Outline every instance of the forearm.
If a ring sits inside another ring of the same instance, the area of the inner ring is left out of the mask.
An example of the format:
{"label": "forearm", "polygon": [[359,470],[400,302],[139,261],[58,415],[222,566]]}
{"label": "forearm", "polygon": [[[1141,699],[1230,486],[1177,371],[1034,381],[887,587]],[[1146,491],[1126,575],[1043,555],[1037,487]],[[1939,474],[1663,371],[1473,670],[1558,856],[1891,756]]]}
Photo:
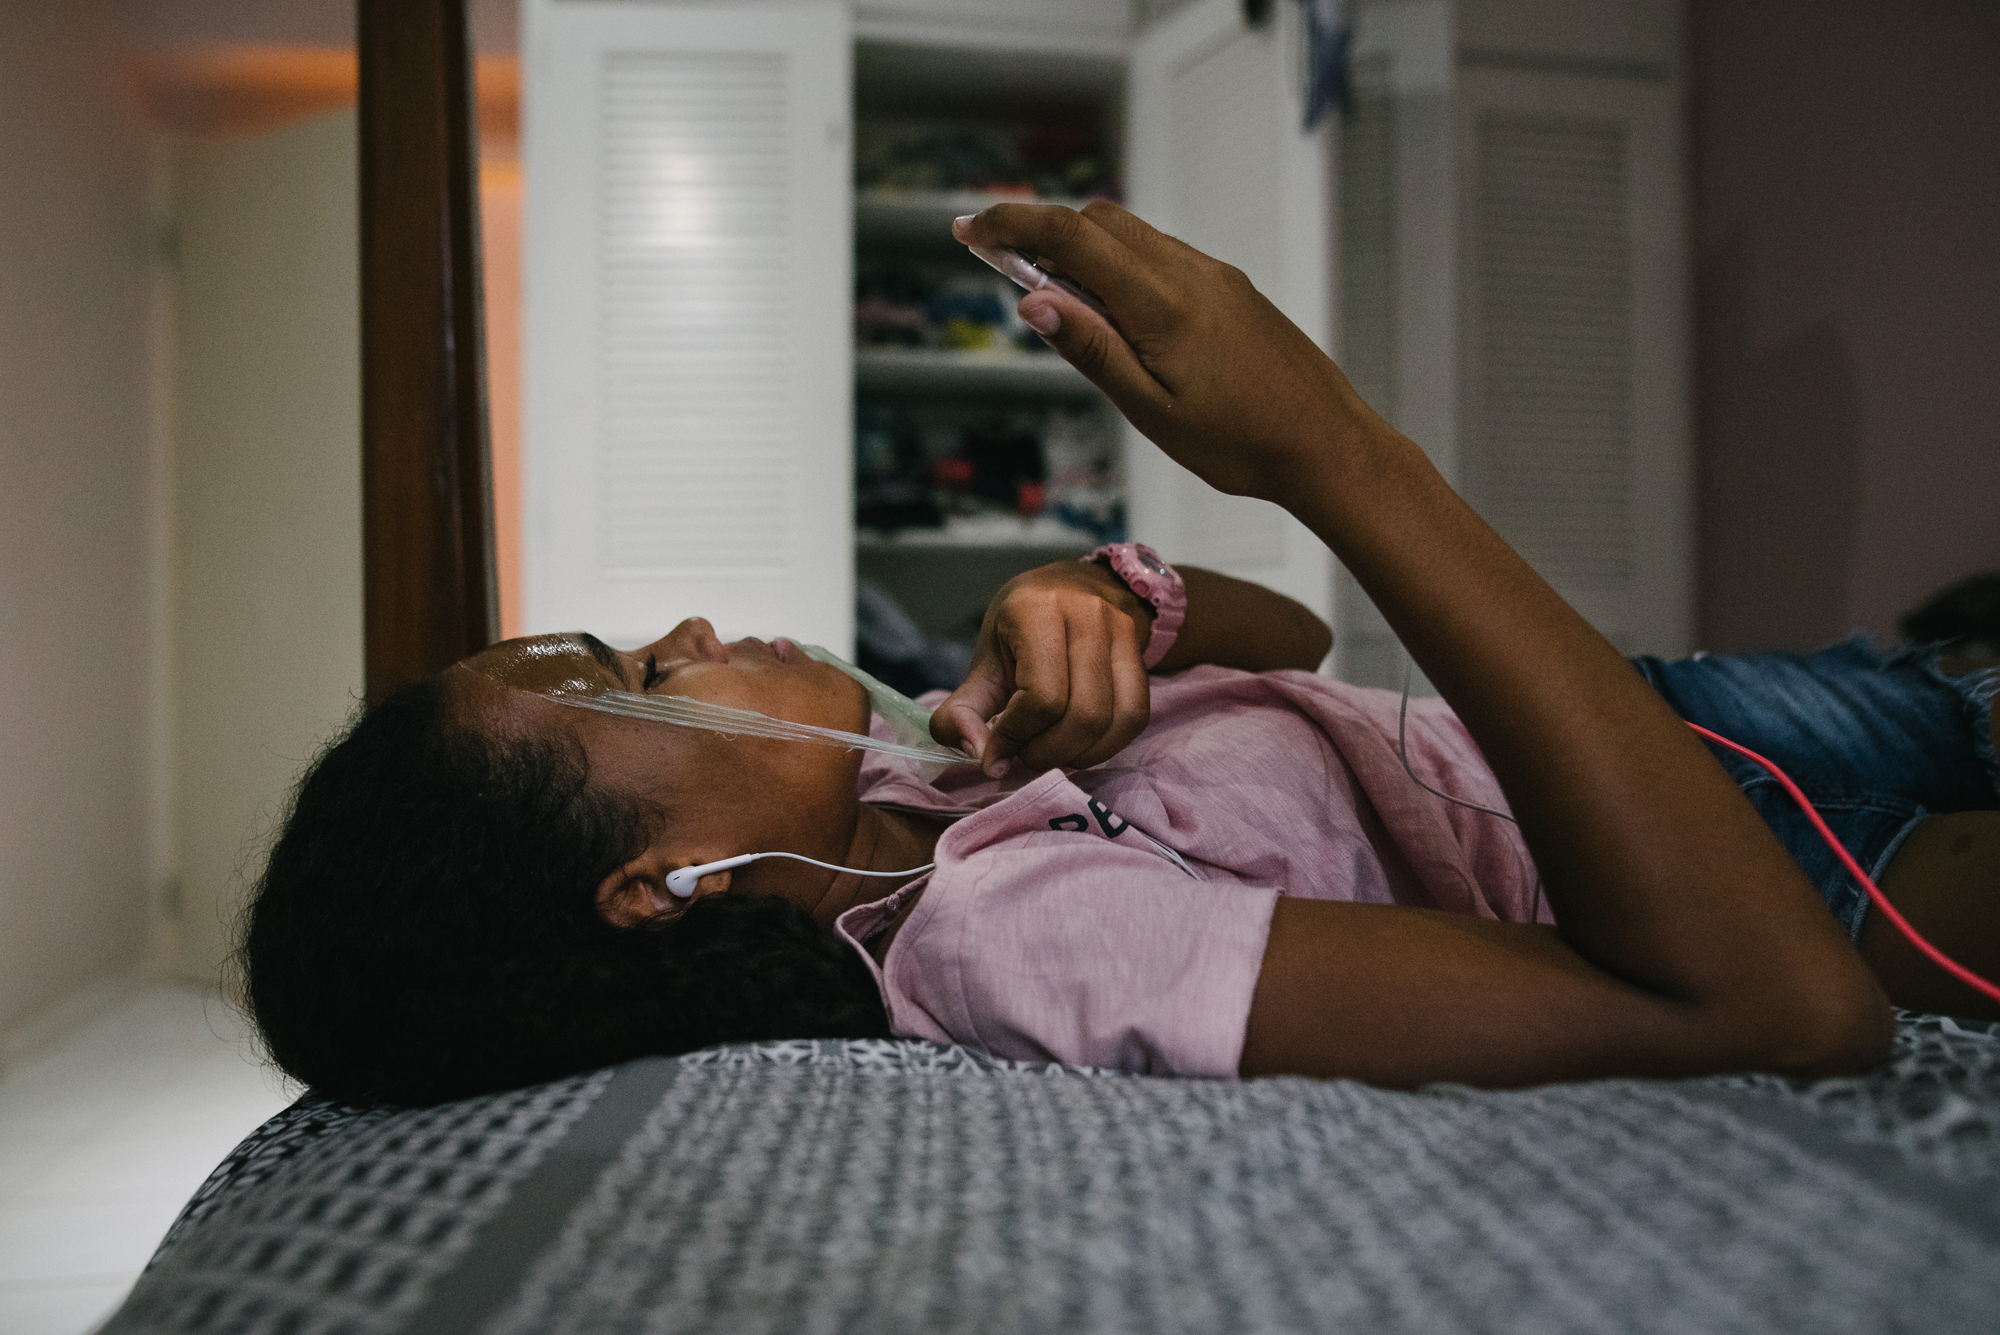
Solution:
{"label": "forearm", "polygon": [[1186,588],[1187,614],[1172,648],[1153,670],[1166,674],[1202,664],[1256,671],[1283,669],[1315,670],[1331,648],[1332,632],[1316,615],[1297,601],[1254,583],[1191,566],[1176,566]]}
{"label": "forearm", "polygon": [[1852,950],[1795,865],[1704,748],[1624,660],[1457,496],[1413,444],[1364,409],[1304,453],[1283,491],[1292,511],[1340,555],[1481,746],[1521,823],[1569,945],[1594,965],[1667,998],[1749,1017],[1762,1007],[1775,1017],[1814,994],[1834,1006],[1865,1003],[1871,984]]}

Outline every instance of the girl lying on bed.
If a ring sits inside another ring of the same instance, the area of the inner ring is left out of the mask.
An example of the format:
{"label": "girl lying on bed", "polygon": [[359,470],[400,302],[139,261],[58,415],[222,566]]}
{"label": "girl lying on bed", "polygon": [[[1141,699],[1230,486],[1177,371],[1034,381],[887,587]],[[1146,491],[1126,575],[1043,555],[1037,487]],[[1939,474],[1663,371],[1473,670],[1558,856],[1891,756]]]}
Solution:
{"label": "girl lying on bed", "polygon": [[[1707,749],[1680,714],[1769,754],[1827,803],[1838,832],[1947,951],[1989,975],[2000,962],[2000,816],[1995,795],[1986,680],[1947,681],[1917,661],[1845,646],[1817,655],[1629,663],[1561,600],[1243,277],[1106,203],[1083,211],[1008,203],[960,223],[960,240],[1036,253],[1102,296],[1117,326],[1055,287],[1025,297],[1020,312],[1165,451],[1222,490],[1278,502],[1320,536],[1367,589],[1444,699],[1410,704],[1404,770],[1396,696],[1316,677],[1327,628],[1278,594],[1123,547],[1022,575],[992,601],[969,680],[938,707],[932,732],[981,758],[928,781],[900,759],[580,711],[549,697],[602,688],[679,695],[851,732],[869,725],[861,687],[783,641],[722,643],[699,618],[630,653],[575,635],[506,642],[382,703],[305,777],[252,907],[244,953],[251,1002],[275,1060],[301,1081],[348,1100],[431,1101],[734,1039],[895,1034],[964,1043],[998,1054],[1207,1078],[1294,1072],[1403,1086],[1763,1070],[1806,1076],[1861,1070],[1884,1053],[1895,1002],[1968,1014],[1985,1004],[1891,937],[1759,770]],[[874,878],[773,858],[703,875],[685,900],[666,886],[672,871],[771,849],[896,876]],[[1433,797],[1412,778],[1464,802],[1511,810],[1519,826]]]}

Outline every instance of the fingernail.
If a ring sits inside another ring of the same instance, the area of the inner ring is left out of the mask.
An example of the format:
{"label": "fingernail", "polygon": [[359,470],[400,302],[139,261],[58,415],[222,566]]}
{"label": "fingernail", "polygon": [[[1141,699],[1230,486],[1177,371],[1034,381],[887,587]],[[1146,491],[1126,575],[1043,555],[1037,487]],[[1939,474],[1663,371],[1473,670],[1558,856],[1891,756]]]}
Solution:
{"label": "fingernail", "polygon": [[953,219],[951,226],[953,234],[957,236],[965,230],[977,215],[973,214],[959,216]]}
{"label": "fingernail", "polygon": [[1024,308],[1020,313],[1024,321],[1039,334],[1045,337],[1053,335],[1060,328],[1061,320],[1060,313],[1053,303],[1045,302]]}
{"label": "fingernail", "polygon": [[988,777],[997,780],[1005,777],[1011,767],[1011,761],[1007,759],[1001,759],[993,762],[987,769]]}

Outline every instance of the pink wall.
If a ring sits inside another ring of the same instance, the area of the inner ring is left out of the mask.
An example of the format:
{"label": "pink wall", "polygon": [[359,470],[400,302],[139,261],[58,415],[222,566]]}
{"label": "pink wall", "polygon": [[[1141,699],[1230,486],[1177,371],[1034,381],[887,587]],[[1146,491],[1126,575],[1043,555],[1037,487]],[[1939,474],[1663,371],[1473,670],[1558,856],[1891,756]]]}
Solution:
{"label": "pink wall", "polygon": [[495,550],[502,636],[509,639],[521,633],[522,444],[521,439],[521,233],[523,217],[522,179],[517,163],[488,163],[481,172],[481,216],[487,393],[495,527]]}
{"label": "pink wall", "polygon": [[0,1032],[11,1028],[85,983],[136,964],[146,941],[146,555],[144,151],[113,75],[108,33],[93,4],[0,0],[0,504]]}
{"label": "pink wall", "polygon": [[2000,568],[2000,7],[1989,0],[1693,0],[1690,9],[1700,540],[1700,637],[1709,648],[1811,647],[1860,625],[1891,634],[1897,616],[1939,585],[1974,570]]}

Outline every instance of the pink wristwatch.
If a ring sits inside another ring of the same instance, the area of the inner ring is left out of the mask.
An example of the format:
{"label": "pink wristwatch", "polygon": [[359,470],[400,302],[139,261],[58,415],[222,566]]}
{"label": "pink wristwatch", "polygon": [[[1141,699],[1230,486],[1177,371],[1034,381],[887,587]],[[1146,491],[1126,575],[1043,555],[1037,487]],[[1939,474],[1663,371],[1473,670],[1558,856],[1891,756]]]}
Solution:
{"label": "pink wristwatch", "polygon": [[1185,585],[1180,575],[1151,548],[1143,544],[1127,542],[1100,546],[1080,559],[1106,565],[1134,594],[1154,608],[1155,616],[1143,660],[1148,669],[1155,667],[1173,647],[1185,617],[1186,607]]}

